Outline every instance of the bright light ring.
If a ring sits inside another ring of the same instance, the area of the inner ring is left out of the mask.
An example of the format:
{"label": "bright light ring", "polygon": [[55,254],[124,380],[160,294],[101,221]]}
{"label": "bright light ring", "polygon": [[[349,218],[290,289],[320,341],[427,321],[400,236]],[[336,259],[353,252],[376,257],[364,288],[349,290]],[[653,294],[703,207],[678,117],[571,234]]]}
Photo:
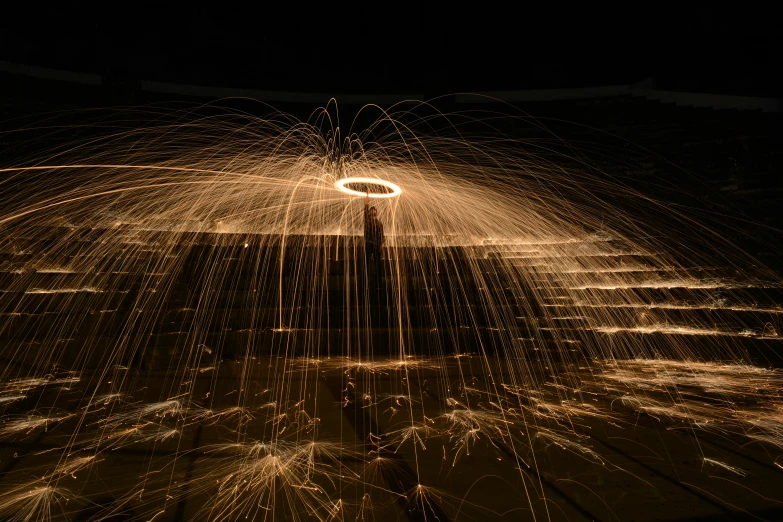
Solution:
{"label": "bright light ring", "polygon": [[367,195],[369,194],[366,192],[358,191],[346,187],[347,184],[360,183],[382,186],[392,191],[391,192],[385,193],[369,193],[370,198],[390,198],[398,196],[403,192],[400,187],[392,182],[376,178],[351,177],[339,180],[335,183],[335,187],[339,190],[348,194],[363,197]]}

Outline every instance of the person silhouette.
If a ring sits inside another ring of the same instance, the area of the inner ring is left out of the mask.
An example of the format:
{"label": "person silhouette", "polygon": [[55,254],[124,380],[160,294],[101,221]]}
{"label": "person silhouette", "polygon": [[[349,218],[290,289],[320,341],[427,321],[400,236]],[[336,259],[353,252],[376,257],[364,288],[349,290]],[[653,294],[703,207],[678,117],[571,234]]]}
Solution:
{"label": "person silhouette", "polygon": [[382,275],[382,251],[384,240],[384,232],[383,225],[378,218],[377,208],[369,205],[369,193],[368,191],[365,199],[364,216],[364,235],[366,264],[368,271],[372,268],[374,278],[377,284]]}

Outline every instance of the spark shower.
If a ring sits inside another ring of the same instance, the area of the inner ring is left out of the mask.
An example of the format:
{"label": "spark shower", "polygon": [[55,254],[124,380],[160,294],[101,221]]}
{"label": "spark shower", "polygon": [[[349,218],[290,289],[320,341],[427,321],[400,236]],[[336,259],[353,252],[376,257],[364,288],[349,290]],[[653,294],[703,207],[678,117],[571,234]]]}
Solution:
{"label": "spark shower", "polygon": [[[711,478],[747,488],[773,504],[783,502],[780,494],[744,484],[753,474],[729,458],[738,446],[762,448],[766,468],[783,470],[783,373],[759,361],[779,350],[778,330],[783,307],[778,276],[725,240],[710,224],[613,179],[590,161],[586,146],[566,142],[552,133],[536,139],[511,138],[498,130],[501,120],[546,131],[541,121],[520,114],[435,114],[424,105],[362,109],[378,116],[366,129],[341,131],[332,105],[302,121],[278,112],[263,118],[216,106],[172,110],[147,107],[84,115],[82,123],[63,125],[60,114],[36,123],[47,132],[46,147],[0,168],[2,259],[0,278],[0,443],[0,517],[11,520],[193,520],[559,520],[579,518],[625,519],[621,510],[637,501],[611,484],[628,483],[638,491],[659,488],[639,452],[642,446],[667,463],[686,453],[692,463],[678,471],[699,495],[723,495]],[[380,291],[369,285],[362,247],[364,193],[368,186],[387,234]],[[643,431],[664,435],[660,454],[638,438],[630,450],[621,446]],[[743,510],[741,503],[715,501],[716,509]]]}

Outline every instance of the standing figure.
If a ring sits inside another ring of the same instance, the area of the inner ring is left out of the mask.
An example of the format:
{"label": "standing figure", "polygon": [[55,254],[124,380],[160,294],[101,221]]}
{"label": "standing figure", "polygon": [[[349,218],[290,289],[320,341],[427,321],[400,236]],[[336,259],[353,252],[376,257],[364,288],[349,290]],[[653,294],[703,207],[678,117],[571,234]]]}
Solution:
{"label": "standing figure", "polygon": [[381,256],[384,238],[383,226],[377,216],[377,209],[373,206],[369,206],[369,191],[365,199],[364,218],[364,233],[366,266],[369,273],[371,267],[373,267],[375,281],[377,285],[382,275],[382,265]]}

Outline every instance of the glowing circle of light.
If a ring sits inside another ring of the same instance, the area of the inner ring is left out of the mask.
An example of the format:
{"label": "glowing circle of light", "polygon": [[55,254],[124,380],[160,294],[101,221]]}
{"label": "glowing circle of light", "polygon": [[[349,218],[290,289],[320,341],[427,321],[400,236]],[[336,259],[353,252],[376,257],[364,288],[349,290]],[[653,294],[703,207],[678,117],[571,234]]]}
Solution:
{"label": "glowing circle of light", "polygon": [[[369,195],[370,198],[390,198],[398,196],[402,193],[401,187],[389,181],[377,178],[351,177],[339,180],[334,184],[337,189],[350,195],[363,196]],[[359,183],[381,186],[390,190],[392,192],[384,193],[371,193],[350,189],[345,185]]]}

